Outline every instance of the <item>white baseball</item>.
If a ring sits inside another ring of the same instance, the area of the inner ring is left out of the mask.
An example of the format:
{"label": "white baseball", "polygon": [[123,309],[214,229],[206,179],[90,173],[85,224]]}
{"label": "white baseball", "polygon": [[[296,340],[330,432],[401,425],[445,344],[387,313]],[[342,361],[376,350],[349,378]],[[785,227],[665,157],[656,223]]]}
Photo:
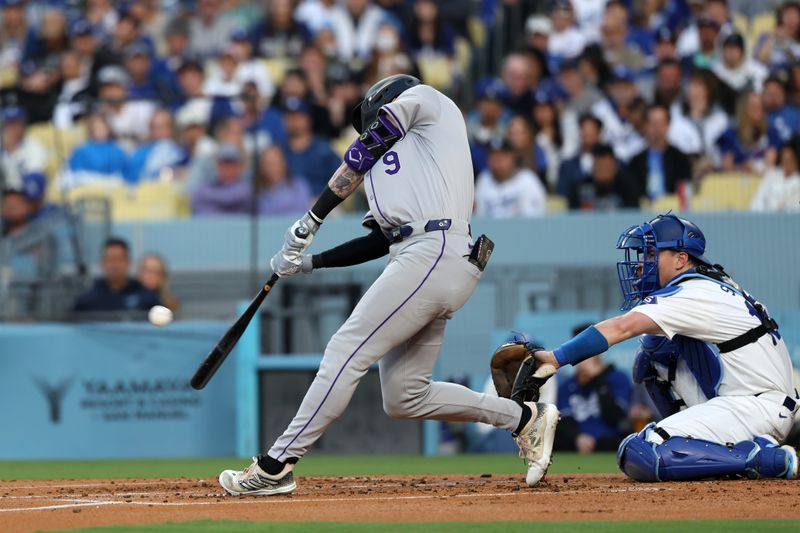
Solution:
{"label": "white baseball", "polygon": [[167,307],[160,305],[156,305],[151,308],[148,313],[148,319],[153,325],[161,327],[167,326],[169,324],[173,321],[173,312]]}

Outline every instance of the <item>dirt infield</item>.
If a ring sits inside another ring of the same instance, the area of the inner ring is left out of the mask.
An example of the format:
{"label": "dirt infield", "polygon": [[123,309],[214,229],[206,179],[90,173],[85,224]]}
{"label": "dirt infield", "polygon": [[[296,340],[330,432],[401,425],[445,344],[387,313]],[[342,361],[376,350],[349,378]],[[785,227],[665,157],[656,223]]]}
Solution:
{"label": "dirt infield", "polygon": [[0,481],[0,529],[7,533],[119,524],[131,524],[208,519],[269,520],[388,521],[602,520],[780,518],[800,518],[800,482],[776,480],[750,481],[744,480],[649,484],[635,483],[618,474],[569,474],[550,476],[536,488],[527,488],[520,476],[422,476],[316,477],[298,478],[298,490],[292,495],[267,498],[237,498],[223,495],[215,479],[133,479],[37,481]]}

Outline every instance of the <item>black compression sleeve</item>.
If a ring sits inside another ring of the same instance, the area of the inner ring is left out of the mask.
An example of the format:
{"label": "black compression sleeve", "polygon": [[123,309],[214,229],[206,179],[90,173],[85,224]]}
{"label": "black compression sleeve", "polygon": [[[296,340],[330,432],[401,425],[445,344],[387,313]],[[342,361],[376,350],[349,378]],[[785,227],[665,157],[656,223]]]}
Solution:
{"label": "black compression sleeve", "polygon": [[350,266],[363,263],[386,255],[389,251],[389,242],[377,226],[370,234],[354,239],[324,252],[312,256],[312,265],[314,269]]}
{"label": "black compression sleeve", "polygon": [[310,211],[317,220],[317,222],[321,222],[336,206],[343,202],[343,199],[338,196],[332,191],[330,187],[326,185],[319,197]]}

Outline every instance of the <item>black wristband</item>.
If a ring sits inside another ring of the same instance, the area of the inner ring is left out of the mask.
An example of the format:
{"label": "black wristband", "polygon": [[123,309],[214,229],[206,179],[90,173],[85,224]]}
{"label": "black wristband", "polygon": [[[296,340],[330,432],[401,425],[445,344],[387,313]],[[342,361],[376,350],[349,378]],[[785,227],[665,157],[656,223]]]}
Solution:
{"label": "black wristband", "polygon": [[336,195],[329,186],[326,186],[321,193],[314,205],[309,212],[319,223],[338,205],[343,202],[343,199]]}

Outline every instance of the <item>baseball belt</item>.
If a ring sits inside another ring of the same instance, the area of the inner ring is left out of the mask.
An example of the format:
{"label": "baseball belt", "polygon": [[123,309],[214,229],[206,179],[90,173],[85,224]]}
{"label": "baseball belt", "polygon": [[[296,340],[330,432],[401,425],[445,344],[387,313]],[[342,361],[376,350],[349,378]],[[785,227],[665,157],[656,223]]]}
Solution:
{"label": "baseball belt", "polygon": [[426,221],[411,222],[405,225],[395,227],[385,233],[387,238],[391,244],[398,243],[411,236],[426,232],[439,231],[455,231],[462,234],[469,235],[471,231],[469,223],[465,221],[446,218],[444,219],[433,219]]}

